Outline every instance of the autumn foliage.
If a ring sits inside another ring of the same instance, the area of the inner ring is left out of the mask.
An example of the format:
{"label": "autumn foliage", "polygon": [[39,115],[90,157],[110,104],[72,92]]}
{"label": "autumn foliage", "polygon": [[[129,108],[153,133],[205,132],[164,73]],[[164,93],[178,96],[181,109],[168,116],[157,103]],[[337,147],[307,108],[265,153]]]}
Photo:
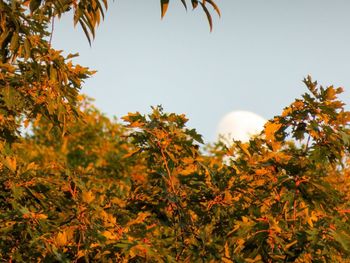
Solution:
{"label": "autumn foliage", "polygon": [[[240,262],[346,262],[350,260],[349,184],[350,114],[338,98],[343,88],[321,87],[308,76],[304,81],[307,92],[284,109],[282,113],[267,122],[263,132],[246,143],[234,141],[230,147],[220,142],[203,147],[201,136],[193,129],[186,127],[186,116],[164,112],[161,106],[153,107],[149,114],[130,113],[121,120],[107,118],[93,106],[91,100],[78,93],[84,79],[94,72],[71,62],[73,55],[63,57],[61,52],[51,47],[48,25],[52,19],[71,9],[75,12],[74,21],[82,25],[88,37],[94,36],[94,30],[103,14],[108,1],[0,1],[0,210],[0,258],[6,262]],[[204,6],[203,11],[208,15],[207,3],[219,12],[213,1],[195,1],[191,4]],[[161,1],[163,16],[169,1]]]}

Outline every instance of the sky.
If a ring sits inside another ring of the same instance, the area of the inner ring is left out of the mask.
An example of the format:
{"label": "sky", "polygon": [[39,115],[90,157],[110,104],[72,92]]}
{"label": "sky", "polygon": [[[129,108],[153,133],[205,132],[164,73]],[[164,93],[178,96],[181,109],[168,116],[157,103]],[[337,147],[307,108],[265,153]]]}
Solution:
{"label": "sky", "polygon": [[110,3],[105,20],[97,29],[96,37],[91,46],[78,26],[74,30],[72,18],[67,15],[55,23],[53,38],[53,46],[68,53],[79,52],[80,56],[75,62],[99,71],[84,84],[83,93],[95,99],[95,105],[103,112],[110,116],[122,117],[128,113],[138,111],[145,114],[151,111],[150,107],[161,104],[167,112],[185,113],[190,120],[188,126],[195,129],[203,135],[206,142],[214,141],[217,126],[222,116],[234,110],[245,110],[254,112],[267,119],[281,113],[282,109],[307,90],[301,80],[309,74],[323,86],[332,85],[344,87],[346,92],[342,97],[349,110],[350,98],[350,5],[350,0],[216,0],[222,12],[222,17],[218,18],[213,11],[214,27],[210,33],[205,15],[200,9],[185,11],[179,0],[172,0],[165,18],[161,21],[159,0],[118,0]]}

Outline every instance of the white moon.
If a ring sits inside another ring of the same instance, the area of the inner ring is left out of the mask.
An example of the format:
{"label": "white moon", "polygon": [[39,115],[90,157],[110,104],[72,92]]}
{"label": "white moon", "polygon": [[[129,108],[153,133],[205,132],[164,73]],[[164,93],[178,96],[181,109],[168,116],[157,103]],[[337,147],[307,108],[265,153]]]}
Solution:
{"label": "white moon", "polygon": [[224,116],[219,123],[217,130],[217,137],[222,140],[227,144],[231,144],[233,140],[239,140],[243,142],[248,142],[251,136],[259,134],[263,129],[266,120],[260,116],[252,112],[244,111],[233,111]]}

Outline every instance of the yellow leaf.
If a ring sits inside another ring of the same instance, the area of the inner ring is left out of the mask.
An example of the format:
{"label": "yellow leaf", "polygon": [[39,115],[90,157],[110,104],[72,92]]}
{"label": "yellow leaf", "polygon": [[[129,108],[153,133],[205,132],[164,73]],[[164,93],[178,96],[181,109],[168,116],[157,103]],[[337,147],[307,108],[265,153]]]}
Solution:
{"label": "yellow leaf", "polygon": [[84,96],[80,95],[78,95],[77,98],[78,101],[83,101],[84,100]]}
{"label": "yellow leaf", "polygon": [[276,141],[275,134],[280,128],[281,128],[282,124],[275,122],[270,122],[270,121],[265,124],[265,137],[267,142],[272,146],[273,150],[278,150],[281,146],[281,144],[280,143]]}
{"label": "yellow leaf", "polygon": [[229,247],[227,242],[225,242],[224,249],[225,249],[225,253],[224,254],[226,258],[230,258],[230,256]]}
{"label": "yellow leaf", "polygon": [[129,226],[134,224],[138,224],[143,222],[147,217],[151,215],[149,212],[142,212],[138,213],[138,214],[137,218],[131,221],[127,224]]}
{"label": "yellow leaf", "polygon": [[194,159],[189,157],[184,157],[183,159],[182,157],[182,162],[186,164],[192,164],[194,161]]}
{"label": "yellow leaf", "polygon": [[183,169],[179,168],[179,174],[186,176],[192,174],[197,171],[197,166],[195,164],[191,164],[189,165],[188,165],[184,168]]}
{"label": "yellow leaf", "polygon": [[43,214],[36,214],[35,213],[34,218],[39,219],[46,219],[49,217],[47,215]]}
{"label": "yellow leaf", "polygon": [[130,123],[130,127],[131,127],[135,128],[144,126],[144,123],[140,121],[134,121],[136,122],[132,122]]}
{"label": "yellow leaf", "polygon": [[248,223],[249,222],[249,218],[248,218],[244,216],[242,216],[242,222],[244,223]]}
{"label": "yellow leaf", "polygon": [[4,163],[7,168],[13,172],[17,171],[16,170],[16,158],[6,157],[5,161]]}
{"label": "yellow leaf", "polygon": [[82,195],[82,200],[87,203],[91,203],[94,199],[95,198],[92,192],[90,191],[85,191],[87,192],[83,192]]}
{"label": "yellow leaf", "polygon": [[129,111],[128,115],[121,117],[122,120],[129,123],[130,126],[132,124],[130,123],[136,122],[139,117],[141,116],[139,112],[131,113]]}
{"label": "yellow leaf", "polygon": [[291,107],[286,107],[288,108],[285,108],[282,114],[282,117],[286,117],[287,116],[294,111],[293,110]]}
{"label": "yellow leaf", "polygon": [[196,222],[198,220],[198,216],[194,211],[190,210],[189,211],[190,216],[192,220],[192,221]]}
{"label": "yellow leaf", "polygon": [[281,233],[282,230],[281,229],[278,224],[279,223],[274,220],[276,219],[272,219],[271,221],[270,219],[270,229],[271,229],[278,233]]}
{"label": "yellow leaf", "polygon": [[274,122],[270,122],[270,121],[265,124],[265,131],[266,139],[269,140],[275,140],[275,133],[281,128],[282,124]]}
{"label": "yellow leaf", "polygon": [[38,168],[38,164],[37,166],[34,162],[32,162],[28,164],[26,168],[27,171],[32,170],[36,170]]}
{"label": "yellow leaf", "polygon": [[33,124],[34,127],[37,127],[39,124],[42,116],[39,112],[39,114],[37,114],[37,116]]}
{"label": "yellow leaf", "polygon": [[285,246],[285,250],[287,250],[299,241],[295,240],[294,241],[290,243]]}
{"label": "yellow leaf", "polygon": [[66,245],[68,243],[68,239],[67,234],[66,232],[59,232],[55,238],[55,240],[54,240],[57,247],[60,247]]}
{"label": "yellow leaf", "polygon": [[267,174],[268,172],[268,170],[264,168],[260,168],[260,169],[255,170],[256,175],[260,176],[263,175]]}
{"label": "yellow leaf", "polygon": [[137,149],[135,149],[130,151],[121,158],[125,159],[128,158],[132,156],[141,151],[141,149],[139,148]]}
{"label": "yellow leaf", "polygon": [[248,259],[250,258],[246,259],[245,258],[245,262],[251,263],[260,262],[261,262],[261,255],[257,255],[254,259]]}
{"label": "yellow leaf", "polygon": [[237,247],[235,248],[234,253],[238,253],[240,251],[244,248],[245,240],[241,238],[238,238],[236,241],[236,243]]}
{"label": "yellow leaf", "polygon": [[118,236],[109,231],[104,231],[102,234],[103,236],[110,240],[114,240],[118,239]]}
{"label": "yellow leaf", "polygon": [[277,161],[275,162],[282,163],[286,163],[293,157],[283,152],[278,152],[272,157]]}
{"label": "yellow leaf", "polygon": [[304,103],[302,101],[298,100],[296,101],[291,105],[297,109],[295,110],[300,110],[304,108]]}
{"label": "yellow leaf", "polygon": [[248,143],[243,143],[239,144],[240,149],[248,156],[251,157],[251,155],[249,151],[249,148],[250,144]]}
{"label": "yellow leaf", "polygon": [[27,128],[29,125],[29,121],[30,123],[29,119],[25,119],[23,123],[25,128]]}
{"label": "yellow leaf", "polygon": [[258,180],[254,180],[254,185],[258,186],[258,187],[266,184],[267,183],[266,180],[262,179],[256,179]]}
{"label": "yellow leaf", "polygon": [[[84,256],[86,252],[85,250],[79,250],[76,257],[78,259]],[[90,246],[91,248],[91,245]]]}
{"label": "yellow leaf", "polygon": [[127,202],[125,200],[115,197],[111,199],[111,201],[113,204],[117,204],[118,206],[122,207],[122,208],[126,206]]}
{"label": "yellow leaf", "polygon": [[224,194],[224,200],[226,203],[230,203],[231,202],[233,198],[230,192],[229,191],[225,191]]}
{"label": "yellow leaf", "polygon": [[315,212],[313,210],[311,213],[311,216],[308,216],[307,218],[307,222],[311,228],[312,226],[313,228],[313,222],[317,221],[318,219]]}
{"label": "yellow leaf", "polygon": [[335,89],[333,87],[329,87],[328,89],[327,87],[326,94],[326,98],[329,100],[334,100],[336,98],[336,94],[337,94]]}
{"label": "yellow leaf", "polygon": [[28,218],[35,219],[46,219],[48,216],[44,214],[29,212],[24,214],[23,213],[23,218],[28,219]]}

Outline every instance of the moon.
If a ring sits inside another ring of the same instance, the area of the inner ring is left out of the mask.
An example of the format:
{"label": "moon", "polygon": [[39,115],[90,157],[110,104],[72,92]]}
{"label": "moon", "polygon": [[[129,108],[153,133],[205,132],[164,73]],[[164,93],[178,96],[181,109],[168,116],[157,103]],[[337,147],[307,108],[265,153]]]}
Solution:
{"label": "moon", "polygon": [[224,116],[219,123],[217,129],[217,138],[222,141],[228,145],[231,145],[233,140],[239,140],[243,142],[248,142],[251,136],[259,134],[263,129],[264,125],[267,121],[262,117],[252,112],[246,111],[232,111]]}

